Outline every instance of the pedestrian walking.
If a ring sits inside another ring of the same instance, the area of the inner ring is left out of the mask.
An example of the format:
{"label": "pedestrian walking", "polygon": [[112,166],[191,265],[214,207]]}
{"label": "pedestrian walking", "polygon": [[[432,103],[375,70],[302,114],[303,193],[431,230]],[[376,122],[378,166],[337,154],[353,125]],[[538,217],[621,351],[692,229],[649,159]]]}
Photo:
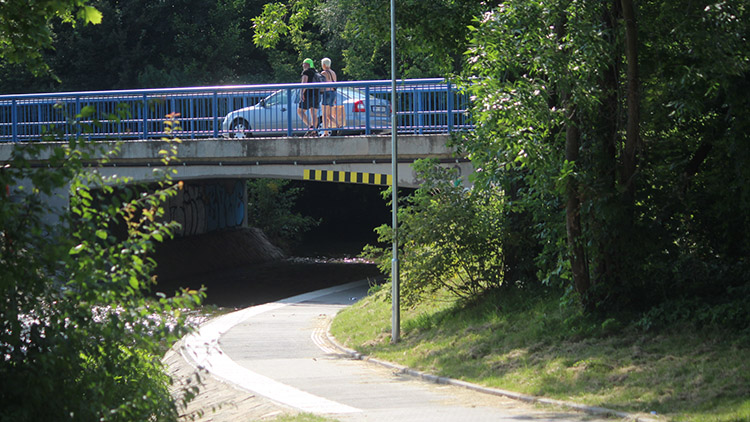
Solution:
{"label": "pedestrian walking", "polygon": [[[317,136],[318,111],[318,107],[320,103],[320,96],[319,89],[315,88],[303,88],[301,91],[301,101],[298,108],[298,114],[308,129],[304,136]],[[301,83],[307,84],[316,82],[316,71],[314,67],[313,59],[307,58],[302,62],[303,71],[301,75]]]}
{"label": "pedestrian walking", "polygon": [[[323,89],[322,98],[322,109],[323,127],[324,129],[323,136],[330,136],[332,132],[331,129],[336,128],[341,126],[341,122],[338,121],[335,108],[336,102],[336,87],[328,87]],[[322,69],[321,73],[325,78],[325,82],[337,82],[337,76],[335,71],[331,67],[331,59],[326,57],[321,60]]]}

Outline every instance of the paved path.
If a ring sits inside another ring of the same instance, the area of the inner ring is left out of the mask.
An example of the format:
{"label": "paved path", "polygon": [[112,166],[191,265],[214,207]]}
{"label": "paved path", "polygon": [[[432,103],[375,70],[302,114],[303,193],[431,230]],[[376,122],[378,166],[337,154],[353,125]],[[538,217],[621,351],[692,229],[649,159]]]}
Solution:
{"label": "paved path", "polygon": [[341,421],[428,421],[432,422],[449,421],[605,421],[581,413],[558,410],[542,410],[516,400],[470,391],[465,388],[428,383],[375,364],[352,359],[338,350],[328,339],[326,332],[330,319],[341,309],[366,294],[367,283],[358,282],[321,290],[272,303],[244,309],[218,318],[203,326],[198,334],[185,338],[182,354],[237,390],[233,401],[225,408],[238,413],[238,419],[204,419],[209,420],[239,420],[242,405],[259,420],[262,412],[269,416],[281,412],[309,412],[328,416]]}

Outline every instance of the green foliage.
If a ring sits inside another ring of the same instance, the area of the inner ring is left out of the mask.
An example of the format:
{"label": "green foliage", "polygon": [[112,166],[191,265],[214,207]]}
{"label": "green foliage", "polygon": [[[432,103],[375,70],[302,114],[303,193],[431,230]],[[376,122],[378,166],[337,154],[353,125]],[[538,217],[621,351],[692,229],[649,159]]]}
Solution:
{"label": "green foliage", "polygon": [[266,179],[251,179],[247,181],[248,193],[248,225],[262,229],[273,243],[287,250],[300,241],[303,234],[321,222],[311,217],[302,215],[292,211],[302,188],[288,188],[290,181],[286,180]]}
{"label": "green foliage", "polygon": [[[279,2],[266,4],[262,14],[253,19],[255,32],[253,39],[256,45],[265,48],[277,48],[280,44],[292,46],[301,57],[341,57],[341,72],[352,79],[380,79],[390,75],[390,12],[390,3],[386,0],[367,1],[355,0],[293,0],[286,3]],[[457,71],[461,68],[461,54],[465,47],[468,23],[480,11],[481,3],[474,0],[443,0],[430,2],[416,1],[398,1],[396,7],[396,24],[397,64],[400,77],[441,77]]]}
{"label": "green foliage", "polygon": [[566,179],[581,177],[564,159],[565,109],[558,103],[561,92],[566,91],[580,102],[578,114],[595,113],[598,108],[596,93],[597,74],[606,63],[597,54],[602,48],[601,30],[586,19],[579,10],[571,9],[577,16],[564,41],[572,43],[579,40],[588,47],[566,57],[558,53],[561,41],[556,31],[565,12],[565,2],[506,2],[501,8],[486,13],[478,22],[468,56],[468,73],[481,78],[470,80],[467,85],[477,99],[473,112],[478,128],[463,144],[477,167],[481,169],[474,182],[480,187],[499,185],[513,198],[508,209],[522,217],[526,226],[516,225],[515,230],[525,238],[541,237],[537,261],[542,279],[559,281],[568,278],[564,270],[566,257],[563,196]]}
{"label": "green foliage", "polygon": [[[12,160],[0,172],[0,185],[8,188],[0,205],[0,339],[0,402],[0,420],[30,421],[45,420],[101,420],[105,421],[176,420],[178,410],[168,390],[169,380],[160,359],[165,349],[186,332],[185,314],[181,311],[200,302],[201,293],[192,291],[169,298],[162,294],[156,299],[148,297],[157,280],[151,275],[156,263],[148,256],[156,242],[171,235],[176,223],[163,221],[164,209],[160,206],[180,185],[170,186],[170,172],[160,169],[162,181],[159,188],[149,193],[125,179],[104,176],[88,168],[89,164],[104,164],[115,151],[106,152],[103,148],[82,139],[73,139],[67,142],[45,145],[17,145]],[[51,168],[32,167],[29,160],[47,154]],[[174,154],[174,147],[161,151],[164,163],[168,164]],[[86,109],[72,121],[75,125],[83,118],[98,118]],[[69,197],[68,206],[54,206],[56,196]],[[167,123],[171,129],[178,123],[172,118]],[[124,116],[106,116],[112,121]],[[124,225],[125,235],[118,234]]]}
{"label": "green foliage", "polygon": [[282,3],[268,3],[264,5],[262,13],[253,19],[254,34],[253,35],[253,41],[257,46],[268,49],[276,47],[284,37],[289,36],[292,45],[299,46],[305,43],[306,39],[303,28],[316,2],[315,0],[298,0],[291,3],[288,7]]}
{"label": "green foliage", "polygon": [[[441,0],[428,2],[418,1],[396,1],[395,12],[396,61],[398,77],[416,78],[423,77],[444,77],[461,70],[461,53],[465,50],[469,23],[481,10],[481,2],[473,0]],[[324,2],[316,9],[316,22],[333,40],[345,46],[342,52],[345,63],[343,70],[354,79],[378,79],[390,76],[390,2],[386,0],[365,1],[357,0],[336,0]]]}
{"label": "green foliage", "polygon": [[213,2],[197,0],[170,0],[162,2],[139,0],[124,2],[113,0],[100,0],[95,4],[103,16],[100,24],[71,27],[53,18],[47,30],[54,35],[48,50],[39,49],[42,58],[60,81],[48,77],[33,79],[23,69],[6,62],[0,68],[0,92],[67,91],[119,89],[228,84],[251,84],[268,82],[275,79],[269,68],[268,54],[253,45],[251,16],[259,12],[265,2],[260,0],[224,0]]}
{"label": "green foliage", "polygon": [[[508,196],[507,211],[520,219],[510,224],[511,232],[522,233],[525,240],[532,239],[539,280],[568,287],[571,283],[571,235],[566,229],[565,204],[572,198],[581,203],[575,215],[581,222],[581,236],[572,242],[584,249],[585,271],[592,281],[590,290],[578,298],[593,311],[604,315],[624,311],[642,312],[651,309],[682,309],[697,321],[704,319],[721,320],[738,327],[747,321],[733,292],[750,284],[748,231],[750,210],[747,142],[747,119],[738,111],[748,108],[747,96],[737,94],[747,86],[750,49],[744,39],[748,29],[747,7],[742,1],[707,2],[663,1],[637,2],[638,62],[640,69],[640,129],[635,174],[627,175],[625,124],[631,111],[625,100],[629,84],[625,72],[625,25],[618,2],[538,1],[507,1],[474,22],[471,45],[467,53],[466,86],[475,98],[472,113],[478,128],[460,144],[479,170],[474,181],[478,188],[501,186]],[[578,133],[575,161],[567,160],[566,141],[570,127]],[[693,310],[694,299],[718,310],[708,318]],[[672,312],[654,311],[649,318],[668,318]]]}
{"label": "green foliage", "polygon": [[[300,80],[301,63],[304,58],[312,58],[317,64],[319,59],[325,56],[333,57],[333,63],[337,63],[336,54],[324,48],[325,38],[313,22],[312,15],[314,9],[320,0],[292,0],[286,4],[281,2],[269,3],[264,5],[262,13],[252,19],[253,23],[253,42],[255,46],[269,51],[269,61],[277,79],[286,82],[292,81],[296,82]],[[338,76],[343,80],[343,75]]]}
{"label": "green foliage", "polygon": [[[503,248],[504,239],[503,196],[500,190],[473,190],[465,188],[454,169],[445,169],[432,160],[420,160],[414,163],[414,170],[423,183],[415,193],[405,198],[399,208],[398,216],[399,222],[398,234],[400,268],[403,279],[403,296],[406,303],[414,304],[425,293],[446,289],[455,295],[466,298],[475,296],[488,289],[499,286],[503,282],[505,270]],[[368,245],[365,249],[364,255],[378,260],[380,267],[385,274],[389,274],[389,250]],[[381,242],[392,241],[392,228],[384,224],[376,229]]]}
{"label": "green foliage", "polygon": [[[390,76],[390,25],[387,0],[364,2],[357,0],[299,0],[275,2],[260,0],[224,0],[209,2],[199,0],[133,1],[99,0],[94,4],[101,14],[101,24],[72,27],[58,18],[51,19],[45,29],[51,37],[47,47],[32,49],[56,77],[35,78],[12,60],[0,61],[0,93],[11,93],[119,89],[247,83],[294,82],[299,80],[301,60],[307,56],[317,60],[329,56],[341,79],[382,79]],[[459,72],[463,64],[461,60],[471,19],[482,10],[482,2],[474,0],[442,0],[437,2],[397,1],[397,61],[399,77],[440,77]],[[0,14],[4,5],[17,4],[22,9],[26,7],[21,1],[0,4]]]}
{"label": "green foliage", "polygon": [[99,24],[103,17],[97,9],[86,4],[86,0],[40,0],[32,3],[18,0],[0,1],[0,54],[0,58],[12,64],[21,64],[36,75],[48,73],[49,68],[43,57],[43,50],[51,47],[53,43],[53,34],[50,28],[52,18],[59,18],[64,23],[74,25],[78,21],[88,24]]}

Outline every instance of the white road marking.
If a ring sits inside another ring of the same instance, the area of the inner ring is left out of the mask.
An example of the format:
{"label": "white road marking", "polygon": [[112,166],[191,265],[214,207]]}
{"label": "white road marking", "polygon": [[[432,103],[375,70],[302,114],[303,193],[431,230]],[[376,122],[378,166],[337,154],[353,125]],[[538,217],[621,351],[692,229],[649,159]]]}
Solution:
{"label": "white road marking", "polygon": [[[352,288],[362,282],[354,282],[300,295],[280,301],[243,309],[217,318],[208,322],[195,333],[184,337],[183,356],[201,366],[216,376],[236,384],[241,387],[257,393],[277,402],[308,412],[317,413],[356,413],[362,410],[308,393],[251,371],[232,361],[221,349],[218,343],[220,336],[236,325],[241,323],[254,316],[290,305]],[[313,341],[324,351],[329,350],[320,337],[315,339],[317,330],[313,334]]]}

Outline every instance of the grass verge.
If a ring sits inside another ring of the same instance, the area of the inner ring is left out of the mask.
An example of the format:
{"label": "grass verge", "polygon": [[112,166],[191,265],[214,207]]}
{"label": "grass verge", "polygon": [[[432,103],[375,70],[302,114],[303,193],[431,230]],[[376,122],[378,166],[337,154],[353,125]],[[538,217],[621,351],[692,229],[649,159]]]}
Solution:
{"label": "grass verge", "polygon": [[390,285],[374,289],[370,296],[338,314],[332,325],[331,332],[340,342],[365,354],[431,373],[512,391],[646,415],[659,415],[666,420],[731,422],[750,421],[750,340],[747,333],[741,336],[717,328],[697,329],[686,324],[657,332],[646,332],[634,325],[624,325],[614,320],[595,322],[584,317],[570,306],[560,306],[559,294],[511,290],[492,292],[470,303],[459,302],[446,296],[436,295],[412,309],[402,310],[402,340],[396,345],[390,344]]}

